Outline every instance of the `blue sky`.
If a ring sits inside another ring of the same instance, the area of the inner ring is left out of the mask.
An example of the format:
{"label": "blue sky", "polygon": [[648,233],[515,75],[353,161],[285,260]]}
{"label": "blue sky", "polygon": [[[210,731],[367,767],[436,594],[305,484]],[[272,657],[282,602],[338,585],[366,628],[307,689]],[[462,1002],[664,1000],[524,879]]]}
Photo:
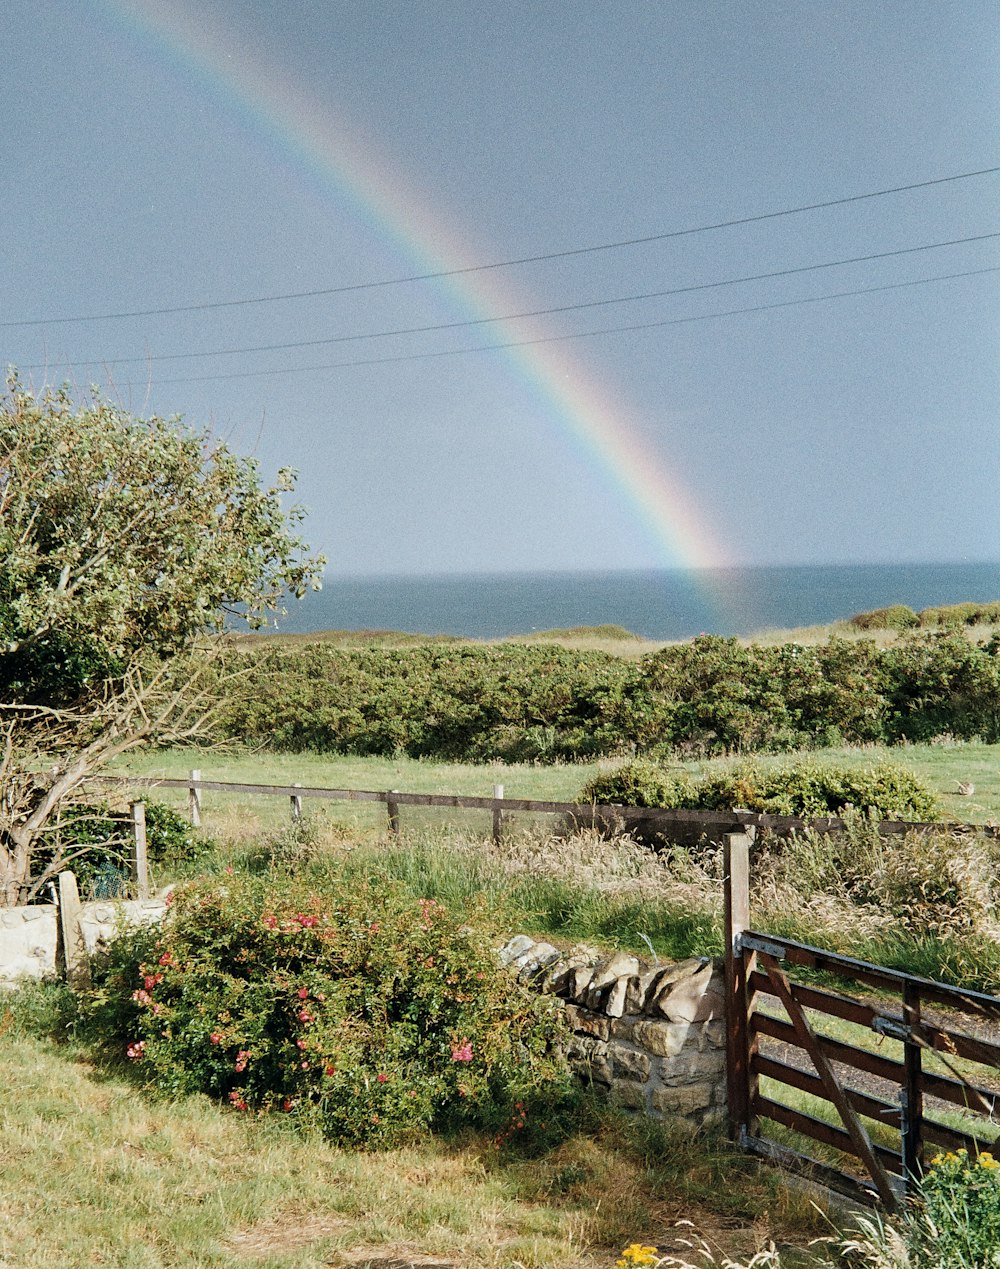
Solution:
{"label": "blue sky", "polygon": [[[704,559],[708,543],[727,564],[998,559],[998,273],[923,283],[927,278],[1000,266],[1000,237],[684,294],[468,327],[450,324],[688,287],[999,232],[997,173],[746,225],[476,274],[489,302],[439,280],[269,303],[102,321],[54,320],[335,288],[656,235],[967,173],[1000,165],[1000,27],[994,2],[674,3],[667,0],[283,0],[283,4],[183,0],[13,0],[2,16],[3,173],[0,296],[2,356],[32,382],[107,383],[139,413],[183,414],[258,456],[266,473],[285,463],[298,468],[310,539],[341,573],[645,567]],[[479,346],[691,318],[700,320],[554,343],[541,380],[518,351],[465,351]],[[725,317],[712,314],[905,282],[921,285]],[[161,361],[158,357],[322,339],[344,343]],[[381,191],[378,209],[359,195],[350,162]],[[369,340],[357,335],[431,325],[450,329]]]}

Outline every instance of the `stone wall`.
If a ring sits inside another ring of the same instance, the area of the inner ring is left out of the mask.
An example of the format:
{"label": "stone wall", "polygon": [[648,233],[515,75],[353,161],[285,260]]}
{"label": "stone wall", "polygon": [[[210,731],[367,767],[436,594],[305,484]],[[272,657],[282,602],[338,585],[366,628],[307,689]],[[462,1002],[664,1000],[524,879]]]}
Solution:
{"label": "stone wall", "polygon": [[581,944],[564,953],[552,946],[520,934],[501,949],[501,959],[522,982],[562,998],[573,1035],[569,1052],[570,1062],[581,1076],[614,1095],[621,1104],[654,1117],[684,1124],[694,1130],[723,1126],[726,1116],[726,1034],[724,1018],[724,986],[721,962],[700,958],[643,967],[638,958],[621,952],[608,955]]}
{"label": "stone wall", "polygon": [[[0,987],[11,986],[21,980],[53,977],[63,969],[57,962],[58,946],[58,908],[54,905],[37,905],[0,910]],[[93,954],[107,944],[122,927],[150,923],[160,920],[167,906],[164,899],[82,903],[80,914],[80,927],[87,952]]]}

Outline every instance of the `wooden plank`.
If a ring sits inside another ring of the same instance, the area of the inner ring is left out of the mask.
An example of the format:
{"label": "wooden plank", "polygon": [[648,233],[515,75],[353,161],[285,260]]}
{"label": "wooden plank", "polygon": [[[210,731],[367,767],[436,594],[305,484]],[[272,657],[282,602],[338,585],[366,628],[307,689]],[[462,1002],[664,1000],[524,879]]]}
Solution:
{"label": "wooden plank", "polygon": [[[903,1172],[908,1184],[918,1182],[923,1164],[922,1128],[923,1114],[922,1050],[920,1044],[911,1038],[904,1042],[904,1078],[901,1093],[902,1123],[901,1127]],[[911,1029],[911,1036],[919,1032],[921,1017],[921,1002],[919,985],[909,981],[904,984],[903,1007],[905,1018]]]}
{"label": "wooden plank", "polygon": [[800,1152],[765,1138],[747,1136],[741,1143],[743,1148],[759,1157],[776,1165],[793,1174],[801,1176],[847,1198],[870,1206],[878,1201],[878,1196],[870,1182],[865,1178],[855,1176],[833,1168]]}
{"label": "wooden plank", "polygon": [[997,1144],[995,1138],[977,1137],[973,1132],[965,1132],[948,1125],[942,1124],[925,1116],[923,1122],[923,1135],[926,1142],[950,1150],[966,1149],[971,1155],[975,1155],[982,1148],[993,1148]]}
{"label": "wooden plank", "polygon": [[[759,1095],[755,1101],[754,1110],[762,1118],[770,1120],[848,1155],[861,1158],[849,1133],[839,1127]],[[900,1157],[884,1147],[874,1146],[871,1151],[876,1160],[876,1169],[870,1170],[874,1182],[877,1173],[884,1184],[875,1187],[884,1204],[892,1211],[897,1207],[897,1198],[895,1190],[887,1173],[900,1174],[902,1170]],[[867,1169],[869,1163],[862,1159]],[[886,1193],[890,1196],[887,1202]]]}
{"label": "wooden plank", "polygon": [[919,985],[922,999],[1000,1021],[1000,998],[969,990],[954,987],[900,971],[876,965],[781,937],[750,930],[746,934],[766,940],[784,949],[785,962],[815,969],[820,969],[902,993],[903,983],[910,982]]}
{"label": "wooden plank", "polygon": [[141,801],[131,802],[130,809],[133,839],[132,869],[136,887],[136,894],[139,899],[149,898],[148,858],[145,813],[145,804]]}
{"label": "wooden plank", "polygon": [[[1000,1068],[1000,1045],[972,1037],[950,1028],[938,1026],[921,1019],[913,1030],[914,1042],[922,1047],[935,1050],[943,1054],[982,1064],[994,1068]],[[901,1022],[900,1018],[868,1003],[808,985],[793,982],[791,986],[796,998],[806,1007],[869,1028],[876,1019]],[[750,990],[768,994],[768,978],[760,971],[756,971],[748,983]]]}
{"label": "wooden plank", "polygon": [[897,1198],[889,1181],[884,1165],[840,1084],[831,1064],[813,1030],[802,1007],[795,999],[777,960],[766,951],[758,953],[774,989],[788,1013],[801,1044],[807,1051],[839,1114],[856,1153],[861,1159],[871,1175],[884,1204],[889,1212],[897,1209]]}
{"label": "wooden plank", "polygon": [[[758,1075],[767,1077],[818,1098],[829,1100],[824,1086],[818,1076],[765,1055],[757,1054],[753,1060],[753,1068]],[[883,1125],[898,1130],[900,1126],[901,1112],[899,1105],[874,1097],[845,1085],[845,1094],[857,1112]]]}
{"label": "wooden plank", "polygon": [[[821,1035],[819,1041],[823,1051],[831,1061],[861,1070],[900,1086],[903,1078],[903,1063],[864,1049],[858,1048]],[[751,1020],[751,1027],[760,1033],[794,1046],[801,1047],[794,1027],[785,1021],[756,1011]]]}
{"label": "wooden plank", "polygon": [[[866,1072],[902,1087],[905,1079],[904,1063],[859,1047],[852,1046],[819,1034],[817,1038],[824,1054],[833,1062]],[[988,1116],[1000,1109],[1000,1094],[956,1079],[924,1072],[922,1076],[924,1096],[933,1096],[952,1103],[968,1111],[976,1111]],[[753,1014],[750,1021],[751,1030],[796,1047],[805,1048],[792,1024],[758,1011]]]}

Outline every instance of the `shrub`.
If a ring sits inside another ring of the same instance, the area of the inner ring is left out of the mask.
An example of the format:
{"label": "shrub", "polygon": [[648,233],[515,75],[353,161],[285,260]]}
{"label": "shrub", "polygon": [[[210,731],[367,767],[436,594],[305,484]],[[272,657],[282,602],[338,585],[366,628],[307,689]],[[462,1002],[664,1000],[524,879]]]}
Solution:
{"label": "shrub", "polygon": [[579,802],[588,803],[673,809],[691,805],[696,795],[693,780],[685,773],[673,774],[656,764],[648,761],[636,760],[609,771],[600,773],[585,784],[578,797]]}
{"label": "shrub", "polygon": [[898,631],[914,627],[921,623],[921,617],[909,606],[902,604],[896,604],[857,614],[849,618],[849,624],[859,630],[876,630],[889,629]]}
{"label": "shrub", "polygon": [[695,779],[675,775],[647,763],[632,763],[596,777],[581,789],[580,800],[677,809],[729,810],[735,808],[779,815],[814,817],[833,816],[849,806],[873,818],[926,821],[937,817],[936,798],[911,771],[893,764],[880,763],[865,769],[827,766],[808,762],[767,768],[745,763]]}
{"label": "shrub", "polygon": [[522,1126],[533,1104],[569,1089],[567,1071],[556,1044],[562,1025],[555,1002],[520,990],[497,962],[494,941],[452,917],[434,900],[412,901],[374,879],[329,903],[290,876],[262,878],[227,877],[224,885],[201,883],[179,888],[162,929],[135,932],[115,942],[106,976],[85,1007],[87,1033],[114,1055],[128,1058],[148,1085],[166,1094],[201,1091],[243,1110],[285,1112],[342,1144],[391,1145],[425,1128],[471,1123],[499,1131]]}

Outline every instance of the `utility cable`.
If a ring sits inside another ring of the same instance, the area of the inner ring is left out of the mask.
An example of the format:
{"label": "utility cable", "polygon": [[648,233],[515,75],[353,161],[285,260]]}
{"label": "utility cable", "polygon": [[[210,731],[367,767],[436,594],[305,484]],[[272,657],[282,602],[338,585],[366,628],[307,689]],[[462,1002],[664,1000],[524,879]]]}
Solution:
{"label": "utility cable", "polygon": [[156,381],[155,386],[270,377],[452,357],[485,352],[506,350],[611,334],[636,332],[758,313],[845,298],[915,287],[941,281],[965,278],[1000,272],[1000,265],[888,284],[685,317],[596,329],[472,347],[394,355],[309,366],[167,378]]}
{"label": "utility cable", "polygon": [[[953,246],[985,241],[1000,237],[1000,231],[980,235],[784,269],[712,282],[532,310],[517,313],[318,339],[242,347],[136,357],[94,358],[64,363],[67,369],[100,364],[108,366],[138,363],[147,364],[159,362],[288,350],[451,330],[585,310],[703,291],[741,284],[784,277],[846,265],[890,258]],[[45,369],[46,362],[24,366],[26,370]]]}
{"label": "utility cable", "polygon": [[0,328],[8,328],[105,321],[213,310],[327,296],[433,280],[631,247],[782,218],[998,173],[1000,165],[972,171],[783,209],[776,211],[627,239],[455,268],[380,280],[309,290],[210,302],[194,303],[177,306],[63,317],[52,317],[0,322]]}

